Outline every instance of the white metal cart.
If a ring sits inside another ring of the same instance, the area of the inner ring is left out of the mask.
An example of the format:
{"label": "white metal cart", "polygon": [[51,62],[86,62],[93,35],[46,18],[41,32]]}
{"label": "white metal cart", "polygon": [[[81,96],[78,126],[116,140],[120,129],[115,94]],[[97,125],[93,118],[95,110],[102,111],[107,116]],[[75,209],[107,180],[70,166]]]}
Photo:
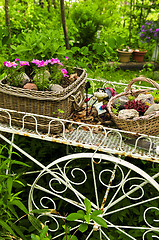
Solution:
{"label": "white metal cart", "polygon": [[[12,125],[12,120],[11,115],[14,110],[4,109],[0,109],[0,112],[5,112],[8,116],[8,124],[0,124],[0,138],[9,144],[19,152],[35,163],[41,170],[31,186],[28,201],[28,210],[48,208],[54,210],[49,213],[42,213],[36,216],[49,226],[49,230],[52,235],[52,239],[61,239],[66,235],[62,226],[66,224],[66,218],[67,214],[81,210],[85,211],[84,200],[87,197],[91,202],[92,206],[92,210],[102,209],[102,216],[107,223],[107,228],[103,228],[91,219],[87,231],[81,235],[77,229],[82,221],[78,220],[67,223],[70,227],[70,234],[78,234],[79,239],[128,239],[159,239],[159,207],[156,203],[159,198],[159,173],[148,173],[137,166],[133,164],[133,159],[148,161],[155,164],[159,163],[159,136],[149,136],[142,134],[138,134],[133,143],[124,137],[127,132],[114,128],[88,124],[84,123],[27,113],[21,111],[22,127],[17,127]],[[40,162],[14,143],[14,135],[16,134],[46,141],[80,147],[89,151],[64,156],[52,162],[46,166]],[[47,133],[43,133],[38,131],[37,118],[48,118],[50,122]],[[62,129],[60,134],[55,135],[50,132],[51,126],[55,121],[61,123]],[[33,118],[35,122],[35,130],[30,130],[25,128],[25,121],[28,116]],[[12,140],[9,140],[4,133],[12,133]],[[130,157],[131,161],[124,160],[123,156]],[[125,218],[130,220],[125,223]],[[38,200],[38,192],[40,192],[40,196]],[[137,133],[130,133],[135,135]]]}

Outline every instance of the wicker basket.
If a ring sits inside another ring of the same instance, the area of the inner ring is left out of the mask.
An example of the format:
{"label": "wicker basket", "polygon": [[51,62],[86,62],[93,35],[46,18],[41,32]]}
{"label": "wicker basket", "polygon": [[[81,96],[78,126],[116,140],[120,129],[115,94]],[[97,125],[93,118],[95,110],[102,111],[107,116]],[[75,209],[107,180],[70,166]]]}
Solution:
{"label": "wicker basket", "polygon": [[122,96],[133,96],[137,97],[140,93],[145,93],[149,91],[147,89],[133,90],[131,89],[132,84],[138,81],[144,81],[152,84],[155,88],[159,89],[159,85],[154,81],[153,80],[142,77],[138,77],[138,78],[133,79],[128,85],[125,91],[125,92],[119,94],[111,98],[108,103],[107,108],[111,116],[113,121],[117,126],[121,130],[133,132],[137,134],[138,133],[150,135],[155,135],[159,134],[159,112],[157,112],[153,114],[142,116],[131,120],[127,120],[119,118],[119,117],[112,112],[112,108],[113,102],[117,99]]}
{"label": "wicker basket", "polygon": [[[0,107],[2,108],[9,109],[17,111],[11,114],[12,124],[13,125],[22,127],[22,116],[18,111],[21,112],[31,113],[41,115],[58,118],[67,119],[70,117],[72,112],[76,109],[80,109],[83,104],[84,100],[84,89],[86,77],[86,72],[82,69],[76,69],[77,73],[79,77],[71,84],[62,91],[58,92],[48,91],[37,91],[14,87],[4,84],[6,79],[2,79],[0,82]],[[50,119],[46,119],[37,117],[37,123],[38,129],[36,129],[40,131],[47,132],[48,130],[48,126]],[[31,129],[35,129],[35,119],[32,117],[26,117],[25,122],[25,127]],[[59,132],[62,125],[58,122],[54,122],[51,127],[51,132],[55,133]],[[7,123],[9,122],[9,115],[1,111],[0,116],[0,122]],[[63,111],[59,111],[59,109]]]}

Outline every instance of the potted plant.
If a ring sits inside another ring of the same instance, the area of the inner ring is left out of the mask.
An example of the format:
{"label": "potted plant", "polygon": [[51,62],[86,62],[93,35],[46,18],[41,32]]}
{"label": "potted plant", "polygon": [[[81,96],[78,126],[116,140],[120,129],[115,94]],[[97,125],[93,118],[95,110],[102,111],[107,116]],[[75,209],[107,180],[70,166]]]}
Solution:
{"label": "potted plant", "polygon": [[143,49],[135,49],[133,52],[133,59],[137,62],[143,62],[144,61],[144,57],[147,52],[147,50]]}
{"label": "potted plant", "polygon": [[[84,90],[85,84],[86,74],[85,70],[79,68],[75,68],[65,67],[68,63],[68,59],[66,56],[64,61],[60,61],[58,58],[54,58],[47,60],[37,60],[33,59],[31,62],[25,61],[21,61],[18,59],[12,62],[6,60],[3,65],[5,69],[8,72],[6,77],[0,81],[0,108],[10,109],[19,112],[23,112],[47,116],[51,117],[68,119],[72,113],[76,109],[80,109],[84,101]],[[37,117],[38,121],[38,130],[44,130],[48,131],[49,119],[45,123],[42,118]],[[17,113],[12,116],[12,124],[19,125],[22,127],[22,118],[20,113]],[[28,124],[24,124],[29,128],[35,128],[35,119],[33,118],[28,120]],[[9,121],[8,116],[1,114],[0,117],[0,121],[4,123]],[[59,130],[59,123],[57,124],[54,123],[53,131]],[[26,73],[29,67],[31,70],[28,77]],[[28,83],[29,84],[33,85],[28,87]]]}
{"label": "potted plant", "polygon": [[126,46],[125,48],[123,44],[120,49],[117,49],[119,61],[125,63],[129,62],[130,61],[130,57],[132,54],[133,51],[130,47]]}

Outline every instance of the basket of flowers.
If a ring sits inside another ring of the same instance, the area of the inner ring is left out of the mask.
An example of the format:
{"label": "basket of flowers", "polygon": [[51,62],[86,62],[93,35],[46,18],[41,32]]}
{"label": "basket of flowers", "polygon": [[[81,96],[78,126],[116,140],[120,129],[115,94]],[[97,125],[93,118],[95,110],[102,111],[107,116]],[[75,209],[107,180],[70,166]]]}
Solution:
{"label": "basket of flowers", "polygon": [[151,90],[143,89],[133,90],[132,85],[136,82],[144,81],[149,83],[153,85],[156,89],[159,89],[159,85],[154,81],[150,79],[143,77],[139,77],[132,80],[131,80],[126,89],[125,92],[118,94],[110,99],[107,106],[108,111],[110,114],[113,121],[119,129],[121,129],[125,131],[143,134],[151,135],[155,135],[159,134],[159,104],[155,103],[152,95],[150,91]]}
{"label": "basket of flowers", "polygon": [[[7,72],[7,76],[0,81],[0,108],[15,110],[11,117],[13,126],[14,125],[22,126],[22,120],[20,114],[17,112],[22,112],[35,114],[58,118],[67,119],[70,117],[74,110],[79,109],[82,107],[84,100],[84,90],[86,75],[85,70],[77,68],[64,68],[64,63],[57,58],[53,58],[49,60],[43,61],[33,59],[31,62],[16,60],[12,62],[8,61],[4,62],[3,66]],[[43,131],[47,131],[48,129],[49,120],[37,117],[37,122],[38,130]],[[32,117],[28,117],[25,121],[25,127],[35,129],[35,121]],[[0,122],[8,123],[10,117],[1,111]],[[52,131],[55,132],[59,131],[59,122],[53,124]],[[65,57],[65,62],[68,60]]]}

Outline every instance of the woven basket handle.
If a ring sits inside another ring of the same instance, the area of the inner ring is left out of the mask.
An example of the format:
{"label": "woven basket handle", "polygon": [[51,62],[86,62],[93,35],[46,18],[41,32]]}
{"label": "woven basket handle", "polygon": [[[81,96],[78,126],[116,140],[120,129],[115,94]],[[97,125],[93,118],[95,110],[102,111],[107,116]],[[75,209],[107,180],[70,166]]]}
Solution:
{"label": "woven basket handle", "polygon": [[71,95],[72,99],[73,97],[73,101],[75,104],[74,108],[75,106],[75,110],[82,107],[82,106],[84,102],[84,96],[83,98],[82,94],[80,90],[76,95]]}
{"label": "woven basket handle", "polygon": [[126,92],[130,91],[131,89],[131,85],[132,87],[133,83],[140,81],[144,81],[152,84],[155,88],[159,90],[159,84],[153,80],[148,78],[142,77],[138,77],[130,81],[125,91]]}

